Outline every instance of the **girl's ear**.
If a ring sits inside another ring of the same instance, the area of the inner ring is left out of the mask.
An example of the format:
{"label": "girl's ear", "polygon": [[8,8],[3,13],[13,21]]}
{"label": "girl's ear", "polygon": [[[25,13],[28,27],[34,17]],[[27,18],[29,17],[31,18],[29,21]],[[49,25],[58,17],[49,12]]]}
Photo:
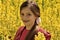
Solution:
{"label": "girl's ear", "polygon": [[39,16],[36,20],[37,25],[38,24],[41,23],[41,18]]}

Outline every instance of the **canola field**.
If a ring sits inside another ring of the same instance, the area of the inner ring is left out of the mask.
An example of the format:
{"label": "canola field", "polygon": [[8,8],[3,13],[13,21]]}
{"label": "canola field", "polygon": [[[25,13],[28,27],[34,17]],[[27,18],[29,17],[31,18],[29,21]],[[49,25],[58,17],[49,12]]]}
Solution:
{"label": "canola field", "polygon": [[[16,33],[16,32],[20,26],[24,25],[20,17],[20,7],[23,2],[27,0],[0,0],[0,40],[13,40]],[[60,0],[36,0],[36,2],[38,5],[40,9],[40,15],[41,21],[40,26],[46,30],[46,31],[50,32],[51,36],[51,40],[60,40]],[[37,40],[45,40],[45,39],[42,35],[41,36],[39,32],[38,35],[39,33],[38,37],[34,38]]]}

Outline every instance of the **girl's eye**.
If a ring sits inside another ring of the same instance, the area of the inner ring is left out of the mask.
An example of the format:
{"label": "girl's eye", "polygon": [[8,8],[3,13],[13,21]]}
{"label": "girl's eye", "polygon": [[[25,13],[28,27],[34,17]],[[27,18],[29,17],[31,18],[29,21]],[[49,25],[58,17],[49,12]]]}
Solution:
{"label": "girl's eye", "polygon": [[24,16],[23,12],[21,15]]}
{"label": "girl's eye", "polygon": [[28,16],[31,16],[31,14],[28,14]]}

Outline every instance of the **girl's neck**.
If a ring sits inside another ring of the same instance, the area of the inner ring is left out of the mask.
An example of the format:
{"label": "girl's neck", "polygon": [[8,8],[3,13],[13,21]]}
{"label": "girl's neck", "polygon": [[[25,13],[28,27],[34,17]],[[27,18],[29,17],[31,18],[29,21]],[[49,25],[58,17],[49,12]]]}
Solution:
{"label": "girl's neck", "polygon": [[[26,26],[26,30],[31,30],[32,27],[28,26]],[[39,28],[39,25],[36,25],[36,29]]]}
{"label": "girl's neck", "polygon": [[31,30],[32,27],[28,26],[26,26],[26,30]]}

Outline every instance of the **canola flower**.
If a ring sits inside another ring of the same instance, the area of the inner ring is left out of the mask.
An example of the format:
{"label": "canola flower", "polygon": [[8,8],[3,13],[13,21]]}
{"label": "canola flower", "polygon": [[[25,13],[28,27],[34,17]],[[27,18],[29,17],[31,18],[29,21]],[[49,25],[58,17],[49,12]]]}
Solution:
{"label": "canola flower", "polygon": [[[20,7],[23,2],[27,0],[0,0],[0,40],[13,40],[16,32],[20,26],[24,25],[22,21],[21,22],[20,13]],[[40,26],[49,32],[50,32],[51,35],[51,37],[52,35],[51,40],[60,40],[60,28],[59,30],[60,26],[60,0],[36,0],[37,3],[40,9],[40,11],[41,21]],[[35,40],[45,40],[45,38],[43,34],[42,33],[38,33],[38,36],[35,35]]]}
{"label": "canola flower", "polygon": [[36,34],[34,39],[37,40],[45,40],[45,37],[43,33],[40,32],[39,31],[37,36]]}

